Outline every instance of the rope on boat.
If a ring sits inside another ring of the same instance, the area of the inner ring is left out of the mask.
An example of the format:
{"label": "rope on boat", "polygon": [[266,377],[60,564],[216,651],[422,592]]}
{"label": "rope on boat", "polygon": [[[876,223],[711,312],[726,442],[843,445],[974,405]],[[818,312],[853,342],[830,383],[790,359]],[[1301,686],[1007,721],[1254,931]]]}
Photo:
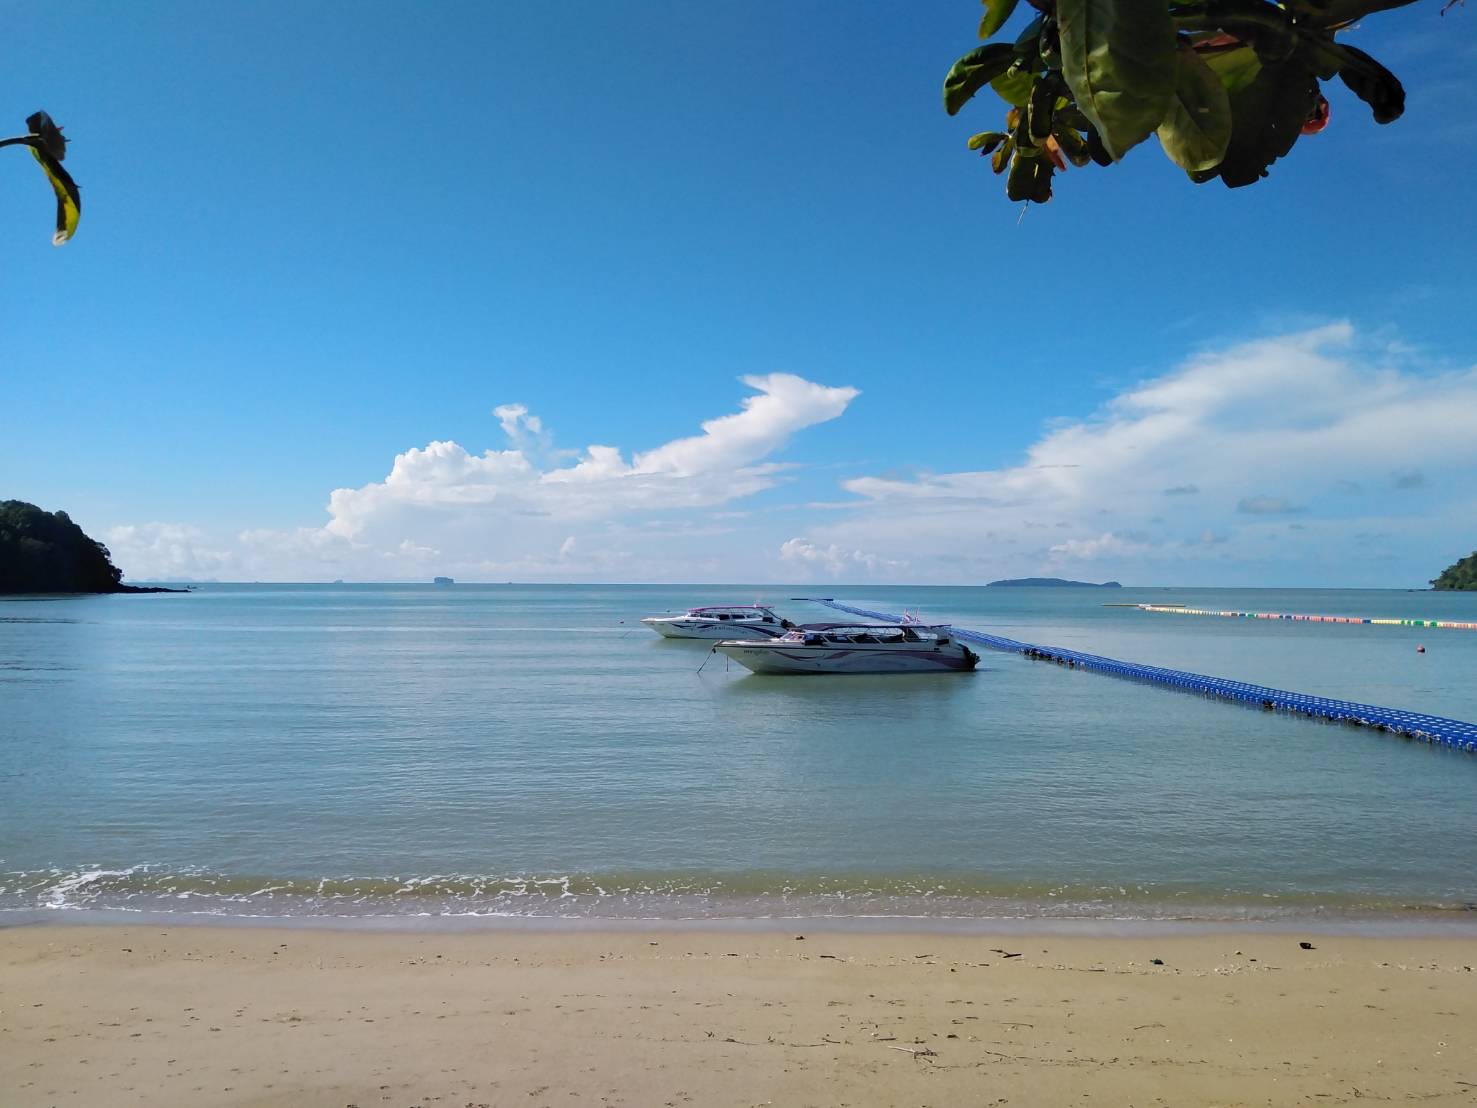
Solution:
{"label": "rope on boat", "polygon": [[[1310,695],[1166,668],[1122,661],[1058,647],[1045,647],[954,626],[951,633],[957,638],[1000,651],[1047,660],[1126,679],[1144,681],[1214,697],[1256,705],[1262,708],[1369,728],[1399,736],[1468,752],[1477,752],[1477,724],[1424,714]],[[851,614],[888,623],[903,622],[898,615],[854,607],[829,598],[798,598]]]}

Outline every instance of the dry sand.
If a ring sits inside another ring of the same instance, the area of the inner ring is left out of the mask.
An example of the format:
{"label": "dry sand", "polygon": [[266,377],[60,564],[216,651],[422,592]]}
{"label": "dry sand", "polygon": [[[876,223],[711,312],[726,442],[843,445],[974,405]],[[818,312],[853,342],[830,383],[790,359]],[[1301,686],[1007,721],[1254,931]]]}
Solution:
{"label": "dry sand", "polygon": [[0,930],[0,1106],[358,1106],[715,1106],[1246,1105],[1339,1104],[1361,1099],[1477,1106],[1477,939],[1311,937],[1312,951],[1282,933],[1115,938],[743,933],[382,933],[255,929],[67,926]]}

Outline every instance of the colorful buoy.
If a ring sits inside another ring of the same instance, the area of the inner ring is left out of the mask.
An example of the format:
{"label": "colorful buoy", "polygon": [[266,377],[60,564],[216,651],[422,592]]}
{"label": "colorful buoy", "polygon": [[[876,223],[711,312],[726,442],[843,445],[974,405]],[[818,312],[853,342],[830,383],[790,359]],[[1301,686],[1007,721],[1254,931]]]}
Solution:
{"label": "colorful buoy", "polygon": [[1143,611],[1152,612],[1238,618],[1273,619],[1325,623],[1424,627],[1444,629],[1477,630],[1477,622],[1411,619],[1337,616],[1332,615],[1198,610],[1180,606],[1140,604],[1135,606]]}

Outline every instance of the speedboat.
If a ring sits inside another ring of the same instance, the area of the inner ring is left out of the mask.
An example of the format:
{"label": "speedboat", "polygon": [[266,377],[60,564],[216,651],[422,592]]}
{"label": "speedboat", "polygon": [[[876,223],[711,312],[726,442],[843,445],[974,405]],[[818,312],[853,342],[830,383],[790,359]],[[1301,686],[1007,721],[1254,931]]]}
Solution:
{"label": "speedboat", "polygon": [[681,615],[644,617],[641,622],[664,637],[730,640],[753,640],[770,639],[784,634],[795,625],[782,619],[770,608],[757,605],[744,606],[719,606],[691,608]]}
{"label": "speedboat", "polygon": [[839,673],[858,674],[965,671],[974,670],[980,657],[954,638],[949,625],[901,624],[853,624],[821,623],[798,626],[775,638],[764,641],[719,641],[713,648],[759,674]]}

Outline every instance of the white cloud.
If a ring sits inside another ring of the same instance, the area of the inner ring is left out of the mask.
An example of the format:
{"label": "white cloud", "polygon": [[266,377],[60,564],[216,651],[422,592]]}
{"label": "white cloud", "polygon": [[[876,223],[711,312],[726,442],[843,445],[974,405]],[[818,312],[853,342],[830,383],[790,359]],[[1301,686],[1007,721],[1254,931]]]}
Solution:
{"label": "white cloud", "polygon": [[801,538],[792,538],[780,546],[780,560],[809,573],[819,570],[830,577],[853,576],[860,572],[869,575],[885,574],[892,575],[906,567],[906,562],[888,559],[857,549],[845,549],[833,543],[823,547]]}
{"label": "white cloud", "polygon": [[198,528],[188,525],[156,522],[137,525],[118,526],[107,530],[103,535],[114,562],[132,579],[235,579],[237,561],[230,547],[214,541]]}
{"label": "white cloud", "polygon": [[[1285,514],[1319,520],[1296,549],[1278,557],[1338,558],[1337,580],[1351,580],[1349,565],[1331,543],[1407,508],[1414,498],[1348,502],[1348,488],[1390,486],[1390,473],[1424,475],[1394,485],[1415,488],[1433,474],[1459,472],[1467,479],[1442,482],[1442,488],[1470,487],[1477,462],[1477,370],[1429,371],[1408,366],[1408,352],[1368,351],[1350,324],[1341,323],[1196,356],[1174,370],[1130,388],[1089,418],[1055,424],[1010,468],[906,476],[859,476],[842,483],[856,498],[849,513],[828,512],[829,522],[810,529],[812,542],[877,550],[885,555],[946,545],[993,559],[1000,576],[1038,573],[1067,559],[1096,561],[1127,578],[1158,581],[1213,562],[1215,580],[1245,572],[1252,580],[1268,578],[1266,533],[1285,533]],[[1382,527],[1394,544],[1441,541],[1453,519],[1427,516],[1399,527]],[[1032,535],[1046,520],[1068,520],[1071,535],[1048,546]],[[961,578],[942,558],[923,579]]]}
{"label": "white cloud", "polygon": [[617,446],[589,445],[574,465],[541,469],[528,452],[529,434],[544,434],[543,425],[521,405],[504,405],[494,409],[513,448],[475,455],[452,441],[438,441],[398,454],[386,479],[354,489],[337,489],[330,495],[328,530],[346,538],[361,538],[386,525],[401,527],[406,511],[421,513],[420,527],[428,512],[445,517],[589,521],[635,513],[718,505],[768,489],[780,481],[783,466],[763,460],[781,448],[796,431],[840,416],[857,393],[855,389],[823,386],[786,373],[742,378],[757,394],[743,399],[741,412],[703,422],[701,435],[677,439],[626,460]]}
{"label": "white cloud", "polygon": [[160,524],[147,540],[138,529],[118,529],[127,546],[126,570],[133,576],[183,575],[255,580],[390,579],[447,573],[472,579],[661,579],[665,576],[723,575],[722,567],[755,560],[713,557],[712,539],[729,528],[692,518],[704,511],[763,491],[789,479],[790,467],[772,459],[800,430],[839,417],[858,394],[855,388],[824,386],[787,373],[741,378],[754,393],[741,400],[740,411],[703,422],[699,432],[626,456],[619,447],[595,444],[580,452],[558,452],[544,423],[521,404],[504,404],[492,409],[509,446],[475,454],[456,442],[439,440],[397,454],[384,480],[331,492],[325,526],[284,531],[247,531],[207,552],[203,534],[170,531]]}
{"label": "white cloud", "polygon": [[1052,561],[1076,560],[1086,562],[1102,560],[1111,557],[1117,558],[1140,556],[1151,550],[1147,543],[1111,532],[1105,532],[1095,537],[1084,539],[1072,539],[1049,547],[1047,553]]}
{"label": "white cloud", "polygon": [[[501,404],[492,411],[507,441],[476,454],[449,440],[400,452],[382,480],[332,492],[327,525],[214,539],[191,528],[162,524],[116,529],[106,536],[129,575],[261,580],[422,578],[440,572],[468,580],[788,580],[816,578],[966,582],[1002,577],[1067,575],[1074,566],[1131,583],[1418,584],[1471,548],[1477,491],[1477,370],[1421,366],[1409,350],[1365,339],[1343,322],[1203,353],[1130,387],[1088,417],[1053,421],[1013,466],[935,473],[908,467],[844,480],[845,498],[813,499],[813,488],[793,504],[735,503],[793,477],[779,453],[794,434],[844,413],[857,393],[782,374],[743,378],[752,392],[734,413],[703,422],[699,432],[642,451],[595,443],[578,452],[558,452],[548,428],[522,404]],[[1010,419],[981,402],[981,418]]]}

